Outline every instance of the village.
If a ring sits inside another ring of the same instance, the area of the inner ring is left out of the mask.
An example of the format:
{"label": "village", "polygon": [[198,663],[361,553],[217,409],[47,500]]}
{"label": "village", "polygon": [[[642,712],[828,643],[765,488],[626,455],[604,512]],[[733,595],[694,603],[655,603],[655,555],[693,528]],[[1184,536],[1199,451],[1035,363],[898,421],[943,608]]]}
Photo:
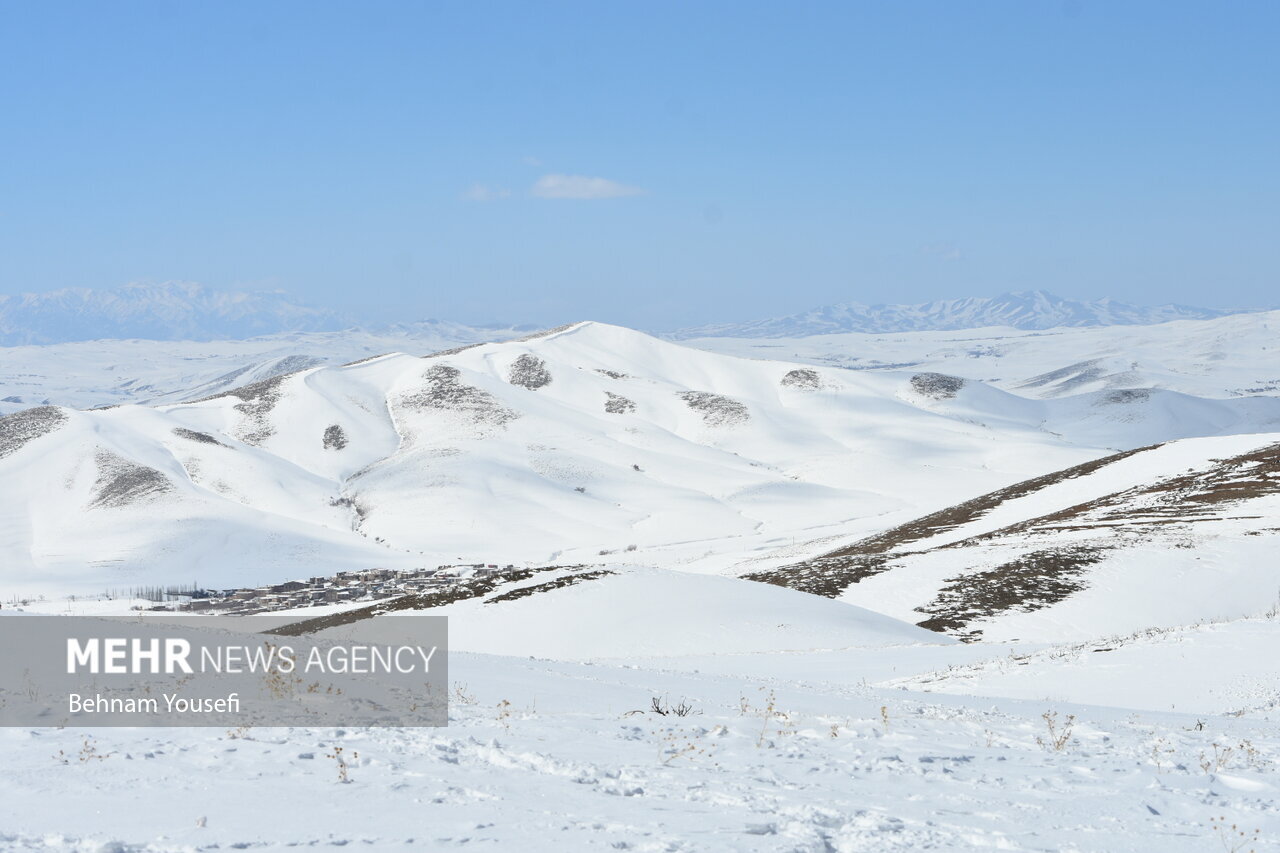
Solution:
{"label": "village", "polygon": [[340,572],[330,577],[315,577],[259,587],[218,590],[193,589],[164,591],[155,597],[157,604],[150,609],[243,616],[266,612],[353,602],[369,602],[407,595],[436,591],[454,584],[499,576],[516,571],[515,565],[480,564],[442,565],[443,566],[402,571],[379,568]]}

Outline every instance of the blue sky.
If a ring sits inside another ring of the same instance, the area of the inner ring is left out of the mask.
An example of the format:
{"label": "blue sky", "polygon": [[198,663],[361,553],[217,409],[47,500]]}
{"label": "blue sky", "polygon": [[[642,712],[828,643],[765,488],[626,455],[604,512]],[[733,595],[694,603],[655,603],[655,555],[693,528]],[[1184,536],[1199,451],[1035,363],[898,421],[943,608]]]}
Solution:
{"label": "blue sky", "polygon": [[589,318],[653,328],[771,316],[838,301],[906,301],[1041,288],[1067,295],[1228,307],[1273,303],[1280,250],[1280,3],[1037,0],[855,3],[468,3],[369,2],[0,3],[0,293],[184,279],[222,288],[281,288],[366,318],[544,322]]}

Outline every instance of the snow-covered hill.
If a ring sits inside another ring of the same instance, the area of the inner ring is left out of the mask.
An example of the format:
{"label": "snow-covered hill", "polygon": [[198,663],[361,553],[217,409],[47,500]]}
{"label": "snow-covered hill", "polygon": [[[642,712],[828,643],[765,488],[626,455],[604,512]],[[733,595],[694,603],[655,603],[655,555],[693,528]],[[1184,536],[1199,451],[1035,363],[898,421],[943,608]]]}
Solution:
{"label": "snow-covered hill", "polygon": [[[11,594],[85,592],[155,583],[250,584],[373,566],[400,568],[478,560],[532,564],[500,581],[366,605],[340,604],[244,617],[236,625],[379,640],[379,608],[427,609],[450,616],[450,716],[448,729],[2,729],[9,771],[0,775],[0,848],[26,851],[296,849],[299,845],[438,850],[486,843],[496,849],[843,850],[1059,850],[1188,853],[1237,843],[1231,824],[1272,839],[1280,829],[1274,772],[1280,757],[1275,669],[1278,399],[1093,387],[1044,399],[925,366],[872,372],[708,353],[612,326],[583,322],[524,340],[464,346],[426,356],[390,354],[281,372],[281,362],[204,387],[205,398],[89,411],[37,406],[0,420],[0,618],[14,618]],[[55,599],[27,608],[45,612],[128,612],[129,602]],[[147,820],[137,818],[137,790],[150,796]],[[767,574],[774,584],[712,574]],[[65,808],[90,797],[99,809]]]}
{"label": "snow-covered hill", "polygon": [[[686,345],[724,354],[866,371],[906,371],[943,373],[990,384],[1023,397],[1059,397],[1099,391],[1156,389],[1212,398],[1274,394],[1280,391],[1280,347],[1273,345],[1280,328],[1280,312],[1263,312],[1156,325],[1023,331],[1007,328],[942,332],[907,332],[888,334],[836,333],[797,338],[704,338],[681,341]],[[387,352],[423,353],[479,342],[507,340],[529,332],[517,327],[474,327],[431,321],[372,331],[289,333],[235,341],[177,341],[105,340],[0,349],[0,414],[44,404],[86,408],[124,403],[180,402],[309,365],[336,365]]]}
{"label": "snow-covered hill", "polygon": [[1190,439],[1119,454],[1002,489],[809,559],[749,575],[754,579],[839,598],[937,630],[986,639],[1075,640],[1148,628],[1244,617],[1276,602],[1280,589],[1280,566],[1274,556],[1280,543],[1280,434]]}
{"label": "snow-covered hill", "polygon": [[972,329],[996,326],[1028,330],[1074,327],[1147,325],[1187,319],[1207,319],[1224,316],[1236,312],[1171,304],[1154,307],[1139,306],[1106,298],[1094,301],[1071,300],[1038,290],[1005,293],[994,297],[969,297],[934,301],[915,305],[844,303],[821,307],[795,315],[737,324],[717,324],[684,329],[673,336],[679,339],[714,337],[756,338],[787,338],[847,332],[878,333]]}
{"label": "snow-covered hill", "polygon": [[232,586],[369,566],[406,567],[456,561],[556,562],[630,558],[713,572],[798,541],[873,532],[988,490],[1124,449],[1185,436],[1280,430],[1280,399],[1206,400],[1168,394],[1030,400],[978,383],[934,373],[862,373],[728,357],[682,347],[618,327],[584,322],[525,339],[448,350],[425,358],[395,354],[275,376],[194,402],[85,411],[42,406],[0,420],[4,589],[102,588],[161,582]]}
{"label": "snow-covered hill", "polygon": [[839,649],[948,644],[955,642],[944,635],[858,607],[778,587],[731,578],[614,564],[601,568],[567,567],[539,570],[530,577],[425,595],[328,614],[299,621],[268,613],[275,628],[289,635],[310,634],[333,638],[359,635],[393,643],[404,622],[394,622],[388,630],[380,628],[385,610],[422,612],[450,617],[450,649],[504,655],[525,655],[575,661],[630,660],[688,655],[692,650],[703,655],[773,654],[814,648]]}
{"label": "snow-covered hill", "polygon": [[485,328],[430,321],[403,325],[377,332],[348,329],[342,331],[278,334],[239,340],[190,341],[98,340],[38,346],[17,346],[0,349],[0,415],[39,405],[56,405],[82,409],[127,403],[182,402],[311,366],[337,365],[389,352],[432,352],[468,344],[519,337],[528,331],[514,328]]}
{"label": "snow-covered hill", "polygon": [[887,334],[841,333],[782,339],[762,338],[703,338],[683,341],[688,345],[737,356],[796,361],[861,371],[933,371],[981,381],[1026,397],[1062,397],[1090,392],[1141,389],[1169,390],[1204,397],[1275,395],[1280,392],[1280,310],[1138,327],[1066,328],[1038,331],[994,328],[948,332],[914,332]]}

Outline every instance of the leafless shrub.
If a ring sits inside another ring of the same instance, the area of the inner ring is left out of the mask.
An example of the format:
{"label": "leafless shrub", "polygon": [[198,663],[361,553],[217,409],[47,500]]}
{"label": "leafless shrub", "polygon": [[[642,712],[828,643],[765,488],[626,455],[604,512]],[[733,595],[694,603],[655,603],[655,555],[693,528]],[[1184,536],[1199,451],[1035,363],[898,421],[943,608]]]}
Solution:
{"label": "leafless shrub", "polygon": [[1235,823],[1228,825],[1226,816],[1221,816],[1211,819],[1211,826],[1214,830],[1224,850],[1228,853],[1241,853],[1248,847],[1248,853],[1253,853],[1255,844],[1260,840],[1260,830],[1256,829],[1251,833],[1239,828]]}
{"label": "leafless shrub", "polygon": [[1057,721],[1058,715],[1056,711],[1047,711],[1041,716],[1047,725],[1048,739],[1037,737],[1037,743],[1046,748],[1056,752],[1064,751],[1071,739],[1075,719],[1075,715],[1067,715],[1063,724],[1060,729]]}
{"label": "leafless shrub", "polygon": [[672,716],[683,717],[701,713],[685,700],[681,700],[673,706],[667,698],[654,696],[651,700],[650,712],[662,716]]}
{"label": "leafless shrub", "polygon": [[1229,766],[1235,750],[1228,746],[1222,746],[1216,742],[1212,744],[1213,756],[1207,756],[1205,752],[1201,751],[1199,757],[1199,764],[1204,773],[1217,772]]}
{"label": "leafless shrub", "polygon": [[[350,782],[349,768],[350,766],[344,755],[344,748],[340,746],[335,746],[332,753],[326,754],[326,757],[335,761],[339,783],[346,784]],[[353,760],[359,760],[359,752],[353,752],[351,756]]]}

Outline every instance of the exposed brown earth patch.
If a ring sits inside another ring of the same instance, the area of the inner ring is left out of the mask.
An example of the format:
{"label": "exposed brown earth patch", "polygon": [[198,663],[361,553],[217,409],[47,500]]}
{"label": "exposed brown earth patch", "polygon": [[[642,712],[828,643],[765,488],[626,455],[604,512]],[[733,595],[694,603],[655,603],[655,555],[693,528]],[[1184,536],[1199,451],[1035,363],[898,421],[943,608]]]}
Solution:
{"label": "exposed brown earth patch", "polygon": [[461,581],[438,590],[403,596],[378,603],[364,608],[326,615],[281,626],[265,633],[286,636],[302,636],[330,628],[354,624],[385,613],[421,610],[427,610],[456,602],[485,596],[504,585],[530,579],[540,573],[581,567],[577,566],[550,566],[508,571],[502,575]]}
{"label": "exposed brown earth patch", "polygon": [[1031,612],[1048,607],[1085,588],[1084,576],[1088,567],[1104,560],[1105,549],[1080,546],[1040,550],[1029,553],[990,569],[947,579],[934,601],[915,610],[931,617],[918,623],[921,628],[954,634],[967,642],[981,637],[981,629],[967,629],[973,621],[1010,611]]}
{"label": "exposed brown earth patch", "polygon": [[1158,446],[1154,445],[1115,454],[1015,484],[911,521],[818,557],[770,570],[743,575],[748,579],[783,586],[832,598],[839,597],[850,586],[891,568],[891,552],[908,553],[903,549],[913,544],[978,520],[1005,502],[1021,498],[1061,482],[1089,475],[1116,462]]}
{"label": "exposed brown earth patch", "polygon": [[515,600],[558,589],[566,588],[584,582],[615,574],[612,570],[597,570],[568,575],[540,584],[517,588],[490,598],[486,600],[484,604],[491,604]]}
{"label": "exposed brown earth patch", "polygon": [[163,473],[155,469],[135,463],[107,450],[99,450],[95,456],[98,473],[89,507],[94,508],[109,508],[133,505],[172,491],[174,486]]}

